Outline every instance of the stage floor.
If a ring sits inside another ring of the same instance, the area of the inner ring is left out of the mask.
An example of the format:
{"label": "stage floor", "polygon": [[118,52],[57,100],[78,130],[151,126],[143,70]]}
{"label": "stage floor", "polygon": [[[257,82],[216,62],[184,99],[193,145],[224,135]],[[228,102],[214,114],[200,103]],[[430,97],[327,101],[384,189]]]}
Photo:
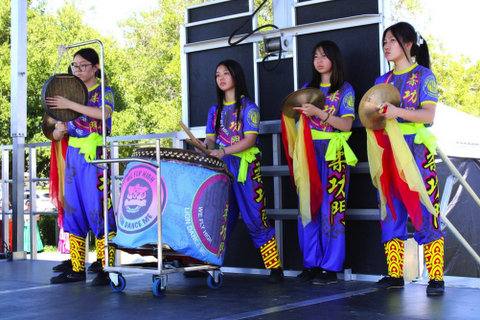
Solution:
{"label": "stage floor", "polygon": [[287,277],[282,284],[269,284],[265,275],[225,273],[222,287],[215,290],[208,287],[205,278],[186,278],[180,273],[169,275],[167,289],[164,297],[153,296],[151,275],[134,273],[124,274],[126,281],[126,289],[121,292],[114,292],[110,286],[100,287],[91,287],[91,281],[95,275],[88,275],[87,282],[55,285],[51,285],[49,280],[54,274],[51,270],[59,261],[29,260],[18,260],[11,262],[0,259],[0,319],[116,319],[300,319],[464,319],[480,319],[480,289],[457,284],[447,283],[445,295],[441,297],[427,297],[425,293],[426,285],[409,283],[401,290],[378,290],[372,281],[340,281],[336,284],[320,287],[298,282],[294,276]]}

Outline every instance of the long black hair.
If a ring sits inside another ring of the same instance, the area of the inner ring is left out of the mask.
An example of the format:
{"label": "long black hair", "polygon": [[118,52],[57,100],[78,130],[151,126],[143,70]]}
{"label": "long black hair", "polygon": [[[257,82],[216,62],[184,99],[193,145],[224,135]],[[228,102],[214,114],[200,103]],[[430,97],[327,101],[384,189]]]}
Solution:
{"label": "long black hair", "polygon": [[328,40],[324,40],[315,45],[312,52],[312,78],[308,86],[310,87],[319,88],[321,81],[321,74],[316,70],[313,62],[315,58],[316,52],[321,46],[325,54],[332,64],[332,72],[330,80],[330,87],[328,92],[329,94],[335,92],[340,89],[343,84],[345,80],[345,64],[340,50],[336,43],[332,41]]}
{"label": "long black hair", "polygon": [[238,62],[234,60],[229,59],[219,62],[215,69],[215,79],[216,87],[217,103],[216,114],[215,131],[217,134],[220,127],[221,113],[223,109],[225,97],[225,92],[220,89],[216,81],[216,71],[218,67],[222,65],[226,67],[229,71],[233,80],[234,85],[235,89],[235,110],[237,117],[237,125],[240,118],[240,113],[242,105],[241,98],[243,96],[249,98],[244,72],[241,66]]}
{"label": "long black hair", "polygon": [[412,45],[410,55],[415,58],[415,60],[418,64],[430,69],[430,59],[428,47],[426,42],[424,38],[415,31],[414,27],[410,24],[406,22],[399,22],[389,27],[384,31],[382,41],[384,41],[387,32],[390,31],[395,38],[400,44],[405,55],[409,60],[409,58],[405,49],[405,44],[412,41]]}
{"label": "long black hair", "polygon": [[[92,67],[98,64],[99,66],[99,57],[97,53],[94,49],[90,48],[85,48],[78,50],[74,55],[75,58],[78,54],[79,55],[83,58],[88,61],[92,64]],[[95,77],[101,79],[101,75],[100,66],[99,67],[95,73]],[[108,85],[107,75],[104,75],[105,79],[105,84]]]}

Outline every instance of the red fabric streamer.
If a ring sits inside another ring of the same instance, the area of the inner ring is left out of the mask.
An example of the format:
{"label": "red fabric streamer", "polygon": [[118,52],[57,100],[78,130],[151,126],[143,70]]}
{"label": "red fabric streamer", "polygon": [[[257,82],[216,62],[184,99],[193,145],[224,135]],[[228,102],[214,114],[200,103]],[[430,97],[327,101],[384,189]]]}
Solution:
{"label": "red fabric streamer", "polygon": [[[63,226],[63,214],[64,210],[62,201],[60,201],[60,197],[64,197],[60,193],[59,185],[64,183],[64,180],[60,181],[60,176],[64,176],[64,171],[62,174],[59,170],[64,170],[64,166],[59,166],[58,160],[65,161],[68,144],[68,138],[64,136],[61,141],[52,141],[51,146],[50,168],[49,187],[49,193],[51,202],[57,207],[58,211],[58,225],[61,229]],[[61,158],[59,157],[61,154]]]}
{"label": "red fabric streamer", "polygon": [[320,210],[323,198],[323,187],[318,170],[317,162],[310,127],[305,116],[302,113],[301,117],[301,121],[303,121],[304,131],[304,138],[306,149],[310,178],[310,205],[311,209],[312,221],[316,221],[317,212]]}
{"label": "red fabric streamer", "polygon": [[400,199],[403,203],[416,230],[421,230],[422,222],[423,219],[421,210],[420,199],[418,192],[410,190],[408,185],[400,176],[398,172],[389,138],[383,130],[373,130],[377,141],[378,145],[383,148],[382,159],[382,165],[383,171],[380,180],[382,191],[386,198],[387,204],[391,211],[393,217],[396,221],[397,215],[393,203],[394,198]]}
{"label": "red fabric streamer", "polygon": [[289,168],[290,176],[293,183],[295,186],[294,179],[293,168],[292,164],[293,160],[290,156],[289,154],[287,134],[286,126],[285,125],[284,115],[282,112],[281,117],[281,122],[282,138],[285,154]]}

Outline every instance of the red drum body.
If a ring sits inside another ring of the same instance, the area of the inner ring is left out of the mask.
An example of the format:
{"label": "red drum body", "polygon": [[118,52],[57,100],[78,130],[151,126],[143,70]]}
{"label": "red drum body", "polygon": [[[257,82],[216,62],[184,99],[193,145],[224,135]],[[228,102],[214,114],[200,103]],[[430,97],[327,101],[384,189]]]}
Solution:
{"label": "red drum body", "polygon": [[[157,187],[156,168],[152,165],[139,162],[130,163],[125,171],[120,196],[117,213],[118,233],[114,240],[117,245],[128,248],[135,248],[149,244],[156,244],[158,240],[158,205],[161,204],[162,223],[162,243],[167,245],[176,251],[199,260],[222,266],[225,249],[225,242],[227,231],[227,217],[231,177],[226,168],[224,162],[218,159],[186,150],[162,148],[160,152],[161,164],[161,202],[157,197]],[[141,148],[134,153],[133,157],[156,159],[154,148]]]}

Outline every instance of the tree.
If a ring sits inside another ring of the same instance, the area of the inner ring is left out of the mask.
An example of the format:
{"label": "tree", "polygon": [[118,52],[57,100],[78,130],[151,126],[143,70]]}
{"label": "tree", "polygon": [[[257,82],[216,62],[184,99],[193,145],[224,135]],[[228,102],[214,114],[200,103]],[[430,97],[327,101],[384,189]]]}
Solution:
{"label": "tree", "polygon": [[[430,52],[431,60],[431,68],[436,76],[439,92],[439,102],[443,103],[475,116],[480,116],[480,60],[474,61],[464,56],[455,58],[448,54],[444,53],[441,41],[430,35],[422,35],[426,37]],[[392,0],[393,8],[393,20],[396,22],[400,20],[406,20],[423,21],[417,18],[423,10],[421,0]]]}

